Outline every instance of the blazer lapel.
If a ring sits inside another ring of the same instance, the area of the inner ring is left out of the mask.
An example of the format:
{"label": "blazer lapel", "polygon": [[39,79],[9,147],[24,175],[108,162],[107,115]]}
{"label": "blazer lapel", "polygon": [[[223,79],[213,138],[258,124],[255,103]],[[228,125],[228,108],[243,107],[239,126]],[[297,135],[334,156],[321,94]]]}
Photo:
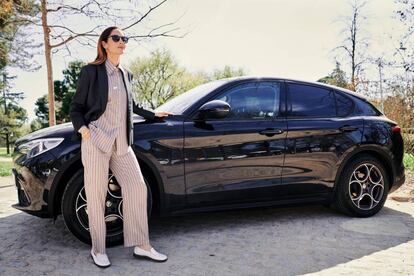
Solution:
{"label": "blazer lapel", "polygon": [[98,66],[98,76],[99,90],[101,108],[102,112],[106,109],[106,105],[108,100],[108,79],[106,70],[105,63],[103,63]]}

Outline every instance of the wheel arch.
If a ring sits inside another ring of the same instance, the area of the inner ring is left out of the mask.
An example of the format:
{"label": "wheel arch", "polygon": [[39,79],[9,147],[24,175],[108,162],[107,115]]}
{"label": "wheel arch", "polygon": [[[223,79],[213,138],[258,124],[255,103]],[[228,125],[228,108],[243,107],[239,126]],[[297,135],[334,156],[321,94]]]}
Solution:
{"label": "wheel arch", "polygon": [[[48,205],[49,214],[55,219],[61,212],[60,208],[63,195],[65,189],[70,179],[74,173],[83,167],[81,159],[79,154],[79,157],[74,159],[74,161],[69,164],[62,169],[60,174],[57,174],[55,178],[51,187]],[[149,183],[153,197],[153,210],[154,214],[159,214],[163,210],[164,204],[163,195],[162,197],[164,191],[161,177],[158,172],[152,164],[146,157],[139,154],[137,157],[142,173]]]}
{"label": "wheel arch", "polygon": [[392,187],[395,174],[392,166],[392,162],[388,155],[386,151],[385,151],[377,145],[361,145],[355,150],[345,155],[339,162],[339,167],[336,174],[334,186],[334,193],[336,190],[337,184],[347,164],[352,160],[360,156],[365,155],[369,155],[377,159],[384,167],[386,169],[388,178],[390,185],[389,190]]}

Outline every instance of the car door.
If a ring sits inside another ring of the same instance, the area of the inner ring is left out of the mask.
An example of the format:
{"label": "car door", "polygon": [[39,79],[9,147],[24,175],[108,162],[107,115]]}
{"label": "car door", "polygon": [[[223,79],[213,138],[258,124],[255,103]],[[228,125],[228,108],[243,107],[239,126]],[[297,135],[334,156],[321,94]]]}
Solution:
{"label": "car door", "polygon": [[258,199],[262,200],[269,197],[269,191],[280,185],[285,146],[286,128],[286,120],[278,117],[283,89],[283,84],[278,82],[247,82],[229,88],[209,100],[222,100],[230,104],[231,110],[228,116],[223,119],[209,119],[202,122],[197,122],[191,119],[184,122],[184,130],[185,178],[186,182],[187,200],[189,206],[202,206],[239,203]]}
{"label": "car door", "polygon": [[282,185],[286,190],[286,196],[297,197],[328,193],[333,187],[340,158],[344,152],[361,142],[363,127],[363,119],[358,116],[354,117],[350,116],[353,108],[353,101],[343,94],[324,87],[292,82],[287,82],[287,99],[288,103],[287,114],[288,134],[287,132],[285,163],[284,162]]}

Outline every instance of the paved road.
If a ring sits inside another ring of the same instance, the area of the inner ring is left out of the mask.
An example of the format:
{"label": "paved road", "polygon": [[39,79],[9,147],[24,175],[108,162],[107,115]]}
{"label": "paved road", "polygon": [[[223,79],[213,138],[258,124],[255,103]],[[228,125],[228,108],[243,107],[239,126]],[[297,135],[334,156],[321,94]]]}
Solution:
{"label": "paved road", "polygon": [[359,275],[363,274],[388,275],[414,275],[414,203],[388,200],[383,210],[373,218],[361,219],[347,217],[321,206],[308,206],[281,208],[268,208],[208,213],[150,221],[150,237],[154,247],[169,255],[169,260],[164,263],[154,263],[149,261],[133,259],[131,248],[114,247],[107,250],[113,265],[105,271],[95,267],[88,255],[89,247],[73,237],[65,227],[61,217],[53,224],[50,220],[37,218],[20,212],[9,206],[17,201],[11,177],[2,177],[0,181],[0,275],[97,275],[101,273],[112,275],[290,275],[306,274],[329,275]]}

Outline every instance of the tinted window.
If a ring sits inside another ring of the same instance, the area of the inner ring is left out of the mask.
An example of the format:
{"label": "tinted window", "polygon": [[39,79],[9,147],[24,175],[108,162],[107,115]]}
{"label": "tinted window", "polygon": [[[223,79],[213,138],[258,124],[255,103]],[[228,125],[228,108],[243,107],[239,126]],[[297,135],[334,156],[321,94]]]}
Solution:
{"label": "tinted window", "polygon": [[370,103],[366,101],[360,99],[356,99],[357,104],[356,109],[355,111],[356,115],[373,116],[377,116],[381,115],[381,112],[377,109]]}
{"label": "tinted window", "polygon": [[210,92],[219,87],[227,82],[226,80],[219,80],[200,85],[169,100],[155,109],[154,112],[163,111],[167,111],[177,115],[182,114],[193,104],[203,97],[209,94]]}
{"label": "tinted window", "polygon": [[218,97],[216,99],[222,100],[230,104],[231,108],[230,114],[225,119],[256,119],[271,118],[276,115],[279,109],[280,84],[276,83],[261,83],[258,85],[255,83],[250,83],[248,84],[243,84],[231,89]]}
{"label": "tinted window", "polygon": [[297,84],[289,84],[289,95],[291,106],[290,116],[297,117],[332,117],[336,116],[336,112],[335,103],[334,93],[330,90],[325,89],[312,86]]}
{"label": "tinted window", "polygon": [[337,109],[338,115],[339,116],[343,117],[348,115],[352,112],[353,108],[354,105],[352,100],[348,97],[345,96],[341,93],[337,92],[335,95],[337,105]]}

